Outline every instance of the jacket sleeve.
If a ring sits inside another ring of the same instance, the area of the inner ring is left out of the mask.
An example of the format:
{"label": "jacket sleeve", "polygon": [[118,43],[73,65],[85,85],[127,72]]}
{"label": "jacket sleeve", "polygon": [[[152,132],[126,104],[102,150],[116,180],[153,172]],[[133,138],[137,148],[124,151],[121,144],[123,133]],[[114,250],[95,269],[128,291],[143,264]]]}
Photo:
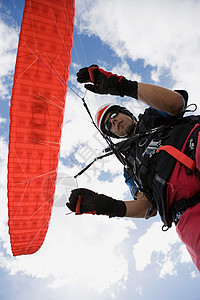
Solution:
{"label": "jacket sleeve", "polygon": [[125,182],[127,185],[133,198],[135,198],[135,196],[138,190],[138,188],[137,188],[135,183],[131,176],[125,171],[124,172]]}

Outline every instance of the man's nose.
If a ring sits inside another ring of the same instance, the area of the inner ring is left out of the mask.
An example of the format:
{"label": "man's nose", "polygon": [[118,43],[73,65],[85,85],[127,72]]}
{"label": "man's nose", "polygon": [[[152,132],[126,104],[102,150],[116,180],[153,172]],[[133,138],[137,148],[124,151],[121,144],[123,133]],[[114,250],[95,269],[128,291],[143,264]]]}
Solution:
{"label": "man's nose", "polygon": [[116,121],[116,120],[117,119],[114,118],[110,119],[110,121],[112,125],[117,122]]}
{"label": "man's nose", "polygon": [[116,118],[114,118],[110,120],[111,122],[111,127],[115,127],[116,126],[118,122]]}

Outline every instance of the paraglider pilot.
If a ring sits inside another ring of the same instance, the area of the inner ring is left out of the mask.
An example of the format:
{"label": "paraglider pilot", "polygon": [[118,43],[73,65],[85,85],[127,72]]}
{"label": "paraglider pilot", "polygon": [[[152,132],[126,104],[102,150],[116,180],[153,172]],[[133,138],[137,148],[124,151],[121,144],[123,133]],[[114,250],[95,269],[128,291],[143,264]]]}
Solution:
{"label": "paraglider pilot", "polygon": [[133,114],[123,106],[117,105],[105,105],[99,109],[96,115],[96,124],[104,135],[114,138],[124,138],[126,147],[121,146],[121,151],[126,158],[125,177],[127,183],[131,189],[135,199],[131,201],[116,200],[103,194],[99,194],[87,189],[82,188],[73,190],[67,204],[68,208],[75,212],[77,207],[78,200],[81,195],[80,214],[91,212],[98,215],[107,215],[111,217],[118,217],[149,218],[155,216],[158,212],[163,222],[163,230],[169,229],[174,221],[176,230],[180,238],[186,246],[196,266],[200,271],[200,231],[199,227],[200,211],[200,116],[183,117],[187,103],[188,95],[186,91],[182,90],[173,91],[159,86],[128,80],[123,76],[119,76],[101,69],[96,64],[92,66],[80,69],[76,76],[79,83],[86,83],[85,88],[93,93],[126,96],[132,97],[143,102],[149,106],[137,121]]}

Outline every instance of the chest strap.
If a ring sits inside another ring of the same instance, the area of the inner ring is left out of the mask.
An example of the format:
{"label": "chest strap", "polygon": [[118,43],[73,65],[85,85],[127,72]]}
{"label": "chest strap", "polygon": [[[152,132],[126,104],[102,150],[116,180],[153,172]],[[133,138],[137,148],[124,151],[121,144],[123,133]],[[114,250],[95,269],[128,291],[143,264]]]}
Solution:
{"label": "chest strap", "polygon": [[158,151],[159,153],[162,150],[166,151],[166,152],[172,156],[178,161],[185,165],[188,168],[194,173],[195,167],[195,161],[193,160],[182,152],[177,149],[174,147],[170,145],[164,145],[159,148]]}

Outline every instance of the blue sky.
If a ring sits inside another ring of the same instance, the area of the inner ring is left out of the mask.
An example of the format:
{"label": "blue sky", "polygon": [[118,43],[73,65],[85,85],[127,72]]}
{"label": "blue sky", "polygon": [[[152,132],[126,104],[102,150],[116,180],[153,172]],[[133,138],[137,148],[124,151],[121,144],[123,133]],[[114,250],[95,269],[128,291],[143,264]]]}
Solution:
{"label": "blue sky", "polygon": [[[149,220],[119,219],[110,219],[103,217],[65,215],[68,211],[65,205],[71,186],[87,187],[118,199],[132,199],[122,177],[122,166],[113,158],[98,162],[85,174],[80,177],[75,184],[72,179],[84,163],[89,163],[91,159],[101,152],[105,144],[91,124],[79,98],[69,88],[67,96],[55,202],[51,223],[44,244],[36,254],[13,258],[10,249],[7,222],[6,174],[8,136],[9,132],[9,107],[20,26],[24,4],[24,0],[0,0],[0,145],[0,163],[1,169],[0,182],[1,192],[0,217],[0,299],[66,299],[128,299],[188,299],[195,300],[199,299],[199,273],[190,258],[184,246],[179,240],[173,227],[166,233],[161,231],[162,224],[158,216]],[[134,80],[161,85],[173,89],[187,89],[190,96],[190,103],[197,103],[199,113],[200,41],[200,1],[182,0],[147,1],[113,0],[77,0],[74,40],[69,86],[82,96],[84,95],[84,88],[77,84],[75,74],[79,68],[94,63]],[[132,99],[115,97],[93,95],[88,92],[85,97],[93,115],[99,106],[105,103],[124,103],[137,115],[144,110],[145,106]]]}

